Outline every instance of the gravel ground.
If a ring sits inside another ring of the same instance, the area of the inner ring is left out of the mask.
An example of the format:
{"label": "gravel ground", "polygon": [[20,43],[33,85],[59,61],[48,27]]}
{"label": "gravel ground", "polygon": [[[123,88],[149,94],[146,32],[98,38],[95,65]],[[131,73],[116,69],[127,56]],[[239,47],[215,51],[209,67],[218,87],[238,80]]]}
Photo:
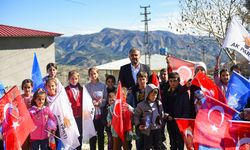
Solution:
{"label": "gravel ground", "polygon": [[[167,150],[171,150],[170,149],[169,139],[168,132],[165,132],[166,138],[165,145],[166,143]],[[83,149],[81,150],[89,150],[90,148],[89,149],[89,144],[83,144]],[[133,139],[132,143],[133,147],[132,145],[132,150],[136,150],[135,142]],[[105,150],[107,150],[107,144],[105,144]],[[164,130],[167,131],[167,130],[168,129]]]}

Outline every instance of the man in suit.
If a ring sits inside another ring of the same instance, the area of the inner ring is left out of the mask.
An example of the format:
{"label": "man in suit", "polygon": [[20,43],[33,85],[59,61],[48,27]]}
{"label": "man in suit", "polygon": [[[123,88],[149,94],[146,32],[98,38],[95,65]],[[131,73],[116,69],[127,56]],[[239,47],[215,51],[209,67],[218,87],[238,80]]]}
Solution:
{"label": "man in suit", "polygon": [[147,65],[143,64],[140,63],[139,60],[141,56],[140,54],[140,50],[137,48],[131,48],[129,52],[129,58],[131,62],[131,63],[121,66],[119,74],[119,81],[121,82],[122,86],[122,87],[126,87],[128,89],[133,86],[137,83],[137,74],[139,71],[143,71],[147,73],[149,77],[151,74],[150,68]]}

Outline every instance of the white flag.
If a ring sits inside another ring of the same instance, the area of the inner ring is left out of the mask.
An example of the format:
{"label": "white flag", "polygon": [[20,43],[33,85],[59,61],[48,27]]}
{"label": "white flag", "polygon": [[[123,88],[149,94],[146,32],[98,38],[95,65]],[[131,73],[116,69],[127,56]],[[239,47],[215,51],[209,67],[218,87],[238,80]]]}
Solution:
{"label": "white flag", "polygon": [[82,141],[83,143],[88,142],[91,137],[96,136],[96,132],[93,121],[94,117],[94,107],[91,96],[89,94],[85,86],[83,86],[83,100],[82,105],[83,111],[82,120]]}
{"label": "white flag", "polygon": [[[60,134],[60,137],[64,146],[64,150],[72,150],[81,145],[79,141],[78,138],[80,136],[76,122],[74,118],[73,113],[70,102],[69,103],[68,97],[64,88],[60,82],[61,81],[57,80],[57,95],[52,97],[48,96],[48,100],[51,102],[49,106],[50,108],[54,114],[56,116]],[[66,118],[70,121],[70,125],[69,127],[65,127],[64,124],[64,118]]]}
{"label": "white flag", "polygon": [[246,29],[236,20],[236,16],[235,18],[234,16],[228,28],[226,36],[224,40],[223,46],[221,47],[225,48],[229,48],[237,51],[243,55],[249,62],[250,60],[250,35]]}

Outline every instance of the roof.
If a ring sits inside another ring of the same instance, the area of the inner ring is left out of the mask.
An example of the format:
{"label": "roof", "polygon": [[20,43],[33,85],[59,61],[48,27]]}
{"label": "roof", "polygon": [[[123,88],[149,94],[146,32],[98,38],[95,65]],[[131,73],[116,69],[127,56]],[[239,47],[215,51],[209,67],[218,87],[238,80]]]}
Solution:
{"label": "roof", "polygon": [[[160,69],[165,68],[167,67],[166,60],[166,56],[157,54],[153,54],[152,56],[151,54],[150,60],[151,66],[150,64],[150,69],[153,70],[162,70]],[[126,59],[121,59],[113,62],[107,63],[102,65],[96,66],[99,70],[120,70],[120,67],[126,64],[129,64],[130,62],[129,58],[124,58]],[[140,62],[144,64],[145,64],[145,55],[142,55],[140,59]]]}
{"label": "roof", "polygon": [[0,24],[0,37],[49,37],[60,36],[63,34],[58,33],[42,31],[37,30],[29,29],[18,27],[16,27],[5,25]]}

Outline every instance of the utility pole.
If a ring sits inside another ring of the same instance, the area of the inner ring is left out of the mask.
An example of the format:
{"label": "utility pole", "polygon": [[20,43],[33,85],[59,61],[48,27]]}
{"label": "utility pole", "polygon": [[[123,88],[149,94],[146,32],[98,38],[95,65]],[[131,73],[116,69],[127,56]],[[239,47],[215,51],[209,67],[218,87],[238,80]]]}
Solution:
{"label": "utility pole", "polygon": [[140,15],[144,15],[144,20],[140,20],[143,22],[144,22],[144,29],[145,27],[144,34],[144,40],[145,56],[145,63],[147,66],[148,64],[150,68],[151,67],[150,64],[151,66],[150,61],[150,57],[151,55],[148,48],[148,42],[149,44],[148,40],[149,42],[148,37],[148,21],[151,21],[150,17],[148,20],[148,15],[151,14],[151,13],[146,10],[151,7],[150,6],[150,5],[147,6],[140,6],[140,8],[144,9],[144,13],[140,13]]}

